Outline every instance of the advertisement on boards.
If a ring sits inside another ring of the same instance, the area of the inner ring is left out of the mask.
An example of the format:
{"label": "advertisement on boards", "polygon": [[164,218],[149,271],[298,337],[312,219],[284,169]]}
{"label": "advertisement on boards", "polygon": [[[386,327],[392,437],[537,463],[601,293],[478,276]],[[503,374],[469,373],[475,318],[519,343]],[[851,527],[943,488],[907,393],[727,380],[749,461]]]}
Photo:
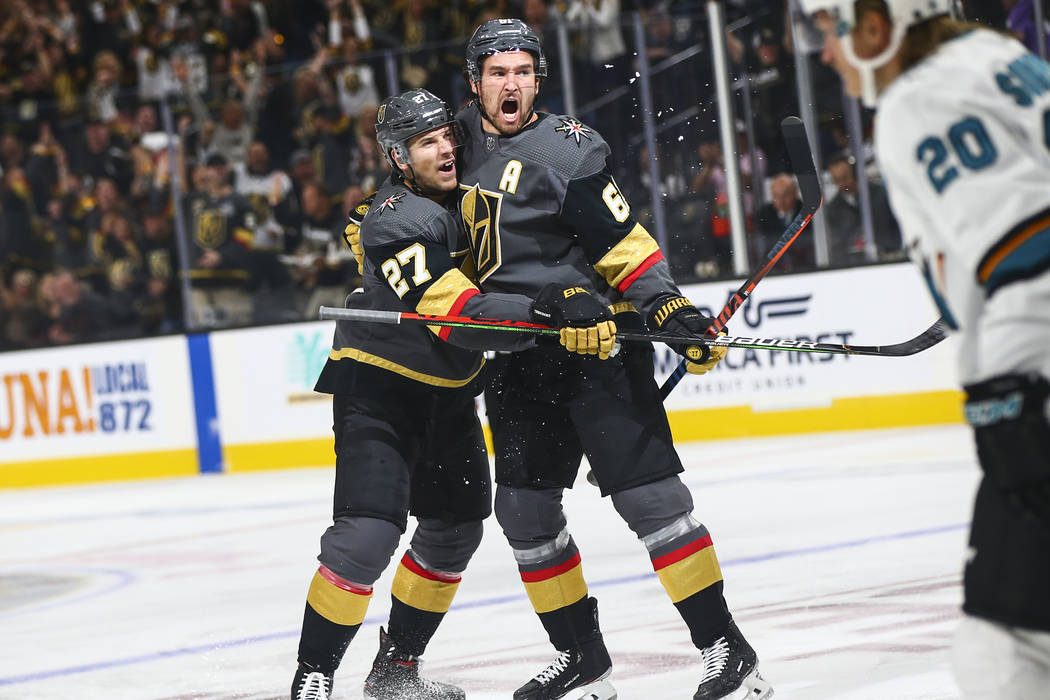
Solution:
{"label": "advertisement on boards", "polygon": [[216,397],[225,463],[228,470],[280,467],[288,460],[301,464],[325,464],[331,462],[332,422],[331,396],[312,391],[331,349],[334,322],[310,322],[211,333],[210,337]]}
{"label": "advertisement on boards", "polygon": [[[40,469],[77,470],[76,460],[143,453],[181,453],[178,462],[186,461],[185,452],[196,450],[192,387],[184,337],[149,339],[5,353],[0,354],[0,480],[4,472],[1,467],[18,464],[23,471],[38,463]],[[142,466],[147,474],[173,468],[160,466],[156,463]],[[95,466],[107,471],[105,462]]]}
{"label": "advertisement on boards", "polygon": [[[835,398],[906,394],[956,390],[955,343],[951,338],[924,352],[910,357],[868,357],[818,354],[780,350],[730,349],[725,359],[705,376],[687,376],[665,401],[669,410],[747,405],[758,411],[829,406]],[[797,275],[766,277],[728,323],[729,335],[756,337],[774,337],[836,344],[887,345],[910,339],[928,328],[939,316],[913,265],[905,263]],[[682,291],[707,314],[715,316],[742,281],[729,281],[686,286]],[[656,346],[656,376],[661,383],[673,370],[680,359],[665,346]]]}

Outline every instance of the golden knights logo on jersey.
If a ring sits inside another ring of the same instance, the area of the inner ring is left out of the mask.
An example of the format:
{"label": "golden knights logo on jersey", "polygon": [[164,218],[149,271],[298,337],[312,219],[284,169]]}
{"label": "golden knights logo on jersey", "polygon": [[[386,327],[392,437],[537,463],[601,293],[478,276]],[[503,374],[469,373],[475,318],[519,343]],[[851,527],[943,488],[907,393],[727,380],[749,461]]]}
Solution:
{"label": "golden knights logo on jersey", "polygon": [[173,276],[173,270],[171,258],[168,250],[162,249],[156,249],[148,253],[147,258],[147,265],[151,276],[157,279],[164,280],[170,280]]}
{"label": "golden knights logo on jersey", "polygon": [[561,126],[556,127],[554,131],[564,133],[566,139],[574,138],[578,147],[582,144],[581,137],[586,138],[588,141],[593,140],[590,129],[577,120],[570,117],[560,117]]}
{"label": "golden knights logo on jersey", "polygon": [[406,196],[406,192],[399,192],[389,197],[378,206],[378,214],[381,214],[387,210],[396,211],[397,205]]}
{"label": "golden knights logo on jersey", "polygon": [[474,258],[479,282],[484,280],[501,265],[501,257],[499,227],[499,218],[503,194],[483,189],[478,185],[470,186],[461,184],[460,188],[464,191],[461,201],[460,212]]}
{"label": "golden knights logo on jersey", "polygon": [[227,237],[227,218],[221,211],[213,209],[207,209],[200,212],[197,222],[196,238],[199,245],[206,249],[213,249],[224,243]]}

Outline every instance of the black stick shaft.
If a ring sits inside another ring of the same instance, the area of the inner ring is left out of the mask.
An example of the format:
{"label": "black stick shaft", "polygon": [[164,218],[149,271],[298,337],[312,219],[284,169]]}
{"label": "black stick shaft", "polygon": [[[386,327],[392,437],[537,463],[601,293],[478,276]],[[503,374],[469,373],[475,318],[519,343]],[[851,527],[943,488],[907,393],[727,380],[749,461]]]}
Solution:
{"label": "black stick shaft", "polygon": [[[795,170],[803,205],[799,213],[769,251],[762,266],[748,278],[730,298],[715,319],[708,333],[713,336],[722,331],[730,319],[749,297],[757,285],[783,256],[811,221],[823,201],[821,184],[802,121],[796,117],[788,117],[782,121],[782,130],[791,163]],[[660,388],[661,397],[665,399],[687,374],[688,361],[683,359]]]}

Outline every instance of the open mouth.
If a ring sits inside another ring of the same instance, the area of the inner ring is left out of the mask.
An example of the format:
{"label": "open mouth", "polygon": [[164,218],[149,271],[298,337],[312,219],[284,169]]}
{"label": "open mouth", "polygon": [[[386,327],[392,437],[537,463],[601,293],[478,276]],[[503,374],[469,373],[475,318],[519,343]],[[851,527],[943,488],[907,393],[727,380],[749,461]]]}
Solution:
{"label": "open mouth", "polygon": [[455,160],[451,160],[443,164],[438,167],[438,171],[442,173],[450,173],[454,172],[455,168]]}
{"label": "open mouth", "polygon": [[500,111],[504,121],[508,123],[513,123],[517,120],[519,108],[519,104],[517,98],[508,98],[501,102]]}

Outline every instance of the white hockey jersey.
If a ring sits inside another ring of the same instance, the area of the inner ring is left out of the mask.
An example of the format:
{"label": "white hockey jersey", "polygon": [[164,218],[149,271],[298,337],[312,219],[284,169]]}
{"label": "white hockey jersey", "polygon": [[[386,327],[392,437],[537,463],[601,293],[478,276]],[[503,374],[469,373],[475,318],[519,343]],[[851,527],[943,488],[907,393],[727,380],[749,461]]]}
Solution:
{"label": "white hockey jersey", "polygon": [[1004,373],[1038,371],[1050,378],[1050,67],[1015,41],[988,30],[976,30],[944,44],[940,50],[897,78],[879,100],[875,132],[877,158],[911,258],[920,266],[944,318],[964,334],[959,366],[961,382],[971,383]]}

